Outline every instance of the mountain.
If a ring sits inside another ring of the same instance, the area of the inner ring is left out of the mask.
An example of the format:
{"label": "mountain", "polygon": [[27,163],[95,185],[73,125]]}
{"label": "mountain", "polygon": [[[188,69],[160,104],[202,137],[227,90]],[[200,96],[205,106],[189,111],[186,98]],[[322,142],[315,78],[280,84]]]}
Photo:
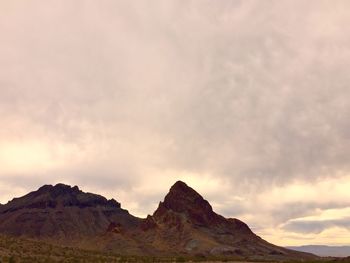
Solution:
{"label": "mountain", "polygon": [[143,228],[147,234],[148,240],[155,247],[160,247],[164,250],[169,252],[176,251],[181,254],[192,254],[204,256],[209,255],[223,255],[235,257],[248,257],[256,259],[268,258],[279,259],[286,257],[291,258],[307,257],[310,255],[302,254],[273,245],[265,241],[253,233],[245,223],[237,219],[231,218],[227,219],[215,213],[209,203],[199,194],[193,189],[182,182],[178,181],[173,185],[163,201],[159,205],[157,209],[152,216],[148,216],[143,225]]}
{"label": "mountain", "polygon": [[237,258],[281,260],[286,259],[312,259],[316,257],[310,254],[291,250],[273,245],[255,235],[245,223],[237,219],[224,217],[215,213],[209,203],[199,193],[179,180],[171,188],[169,192],[153,214],[143,219],[132,216],[127,210],[121,208],[121,204],[112,199],[108,200],[102,196],[81,191],[77,186],[72,187],[64,184],[46,185],[20,198],[16,198],[4,205],[0,206],[0,233],[11,236],[36,239],[58,245],[68,245],[81,248],[95,249],[128,255],[148,255],[165,256],[172,255],[208,257],[213,256],[225,256]]}
{"label": "mountain", "polygon": [[326,257],[326,256],[333,257],[350,257],[350,246],[334,246],[314,245],[307,245],[303,246],[293,246],[287,247],[287,248],[303,252],[312,253],[316,255]]}
{"label": "mountain", "polygon": [[0,233],[7,234],[13,236],[20,236],[44,239],[54,239],[56,243],[61,241],[65,244],[73,244],[82,239],[93,237],[102,233],[108,228],[111,222],[117,221],[123,223],[124,227],[134,228],[141,220],[129,214],[127,210],[122,209],[119,203],[112,199],[108,200],[100,195],[82,192],[77,186],[73,187],[62,184],[58,184],[54,186],[50,185],[45,185],[37,190],[19,198],[15,198],[6,204],[0,207]]}

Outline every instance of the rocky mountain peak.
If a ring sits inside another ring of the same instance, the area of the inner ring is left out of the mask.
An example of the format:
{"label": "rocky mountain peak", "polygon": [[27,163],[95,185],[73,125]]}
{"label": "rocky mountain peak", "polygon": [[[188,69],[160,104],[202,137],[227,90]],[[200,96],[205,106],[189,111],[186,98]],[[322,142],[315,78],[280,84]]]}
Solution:
{"label": "rocky mountain peak", "polygon": [[198,193],[193,189],[185,184],[185,183],[181,181],[177,181],[170,189],[169,193],[166,196],[164,200],[164,206],[167,208],[172,210],[176,212],[184,212],[190,209],[196,209],[200,210],[204,213],[212,213],[212,208],[208,201],[207,201]]}
{"label": "rocky mountain peak", "polygon": [[172,186],[169,191],[169,194],[181,194],[183,195],[196,197],[200,196],[194,189],[188,186],[185,182],[181,181],[176,181]]}
{"label": "rocky mountain peak", "polygon": [[42,209],[46,208],[67,207],[71,207],[75,206],[80,208],[101,206],[120,209],[120,203],[119,203],[113,199],[108,200],[104,197],[100,195],[90,193],[86,193],[82,191],[76,186],[72,187],[61,183],[54,185],[45,185],[41,187],[36,191],[31,192],[24,196],[19,198],[15,198],[7,203],[7,204],[0,207],[0,212],[15,211],[23,208],[30,209],[37,208]]}
{"label": "rocky mountain peak", "polygon": [[154,216],[156,218],[160,218],[169,211],[185,215],[192,223],[199,225],[207,225],[212,223],[218,220],[219,216],[213,212],[212,208],[208,201],[204,199],[201,195],[181,181],[177,181],[170,189],[163,202],[160,202],[158,209],[155,211]]}
{"label": "rocky mountain peak", "polygon": [[82,191],[77,187],[79,186],[70,187],[72,186],[61,183],[59,183],[55,185],[45,185],[41,187],[36,191],[38,195],[39,194],[43,194],[46,193],[52,196],[56,196],[55,197],[62,195],[69,194],[77,194]]}

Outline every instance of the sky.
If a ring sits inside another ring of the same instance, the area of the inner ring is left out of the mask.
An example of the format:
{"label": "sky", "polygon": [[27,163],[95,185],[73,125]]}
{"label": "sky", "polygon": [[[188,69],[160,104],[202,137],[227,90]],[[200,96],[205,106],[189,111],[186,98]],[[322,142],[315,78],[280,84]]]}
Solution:
{"label": "sky", "polygon": [[212,205],[215,211],[227,217],[235,217],[245,221],[260,236],[279,245],[325,244],[330,245],[350,245],[350,27],[350,2],[346,0],[220,0],[168,1],[124,0],[69,0],[53,1],[0,0],[0,202],[4,203],[46,184],[65,183],[118,200],[130,213],[142,217],[152,213],[176,180],[182,180],[202,194]]}

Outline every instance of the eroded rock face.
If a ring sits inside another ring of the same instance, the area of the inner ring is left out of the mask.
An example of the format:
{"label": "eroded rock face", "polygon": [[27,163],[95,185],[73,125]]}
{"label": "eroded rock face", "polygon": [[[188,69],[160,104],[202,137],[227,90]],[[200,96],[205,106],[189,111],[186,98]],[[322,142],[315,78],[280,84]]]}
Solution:
{"label": "eroded rock face", "polygon": [[106,206],[104,207],[119,208],[120,210],[120,204],[113,199],[109,200],[102,196],[94,194],[82,192],[77,186],[72,187],[68,185],[58,184],[54,186],[50,185],[45,185],[41,187],[36,191],[30,193],[20,198],[16,198],[4,205],[0,207],[0,213],[4,213],[26,208],[31,209],[37,208],[38,209],[75,206],[80,208],[89,207]]}
{"label": "eroded rock face", "polygon": [[193,189],[185,184],[184,182],[178,181],[171,188],[169,192],[165,197],[164,202],[160,202],[158,209],[154,213],[153,217],[155,222],[163,223],[167,222],[170,226],[180,224],[185,222],[196,227],[215,229],[224,233],[240,233],[252,236],[255,236],[244,222],[234,218],[227,219],[215,213],[207,200],[206,200]]}
{"label": "eroded rock face", "polygon": [[140,224],[140,228],[144,231],[146,231],[157,228],[157,224],[152,216],[148,215],[146,219]]}
{"label": "eroded rock face", "polygon": [[166,212],[170,210],[176,213],[184,214],[190,222],[197,225],[206,226],[217,223],[221,223],[222,218],[213,212],[211,205],[200,195],[194,190],[185,184],[184,182],[178,181],[171,188],[169,192],[165,197],[164,202],[160,202],[158,209],[155,211],[154,216],[158,220],[163,217]]}
{"label": "eroded rock face", "polygon": [[37,190],[19,198],[15,198],[6,204],[0,207],[0,233],[10,234],[16,236],[24,236],[33,238],[41,238],[73,242],[79,242],[83,239],[97,236],[106,232],[110,224],[122,225],[126,228],[130,228],[138,225],[141,220],[129,214],[126,210],[122,209],[120,204],[113,199],[109,200],[102,196],[81,191],[77,186],[72,187],[68,185],[58,184],[54,186],[50,185],[44,185]]}

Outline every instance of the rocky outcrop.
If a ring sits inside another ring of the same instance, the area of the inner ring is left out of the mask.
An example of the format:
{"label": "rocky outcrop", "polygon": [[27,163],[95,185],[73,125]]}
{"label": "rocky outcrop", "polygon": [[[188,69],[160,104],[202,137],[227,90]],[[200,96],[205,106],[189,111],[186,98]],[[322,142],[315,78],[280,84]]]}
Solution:
{"label": "rocky outcrop", "polygon": [[206,200],[193,189],[185,184],[184,182],[178,181],[171,188],[169,192],[165,197],[164,202],[160,202],[158,209],[153,213],[153,220],[161,224],[165,224],[177,226],[179,228],[182,223],[188,224],[197,229],[210,229],[213,231],[223,232],[248,236],[256,238],[257,237],[244,222],[234,218],[227,219],[222,216],[215,213],[207,200]]}
{"label": "rocky outcrop", "polygon": [[186,185],[184,182],[178,181],[171,188],[169,192],[165,197],[164,202],[160,202],[158,209],[155,211],[153,216],[158,220],[164,216],[168,211],[172,211],[176,213],[184,215],[192,224],[199,226],[210,226],[214,225],[219,224],[223,222],[224,218],[214,213],[212,208],[208,201],[204,200],[202,196],[198,194],[195,190]]}
{"label": "rocky outcrop", "polygon": [[36,208],[43,209],[47,208],[68,207],[77,207],[81,208],[103,206],[105,207],[118,208],[120,209],[120,204],[113,199],[109,200],[102,196],[94,194],[82,192],[77,186],[71,187],[67,185],[62,184],[58,184],[54,186],[50,185],[45,185],[41,187],[36,191],[30,193],[20,198],[15,198],[7,204],[0,207],[0,213],[12,212],[18,210],[27,208],[28,209],[32,209]]}
{"label": "rocky outcrop", "polygon": [[83,192],[76,186],[72,187],[64,184],[58,184],[54,186],[50,185],[44,185],[37,190],[19,198],[15,198],[6,204],[0,207],[0,232],[11,235],[52,240],[64,243],[75,244],[81,243],[82,240],[99,236],[105,233],[111,223],[124,225],[125,229],[136,227],[141,220],[129,214],[127,210],[122,209],[120,204],[113,199],[109,200],[102,196],[90,193]]}

